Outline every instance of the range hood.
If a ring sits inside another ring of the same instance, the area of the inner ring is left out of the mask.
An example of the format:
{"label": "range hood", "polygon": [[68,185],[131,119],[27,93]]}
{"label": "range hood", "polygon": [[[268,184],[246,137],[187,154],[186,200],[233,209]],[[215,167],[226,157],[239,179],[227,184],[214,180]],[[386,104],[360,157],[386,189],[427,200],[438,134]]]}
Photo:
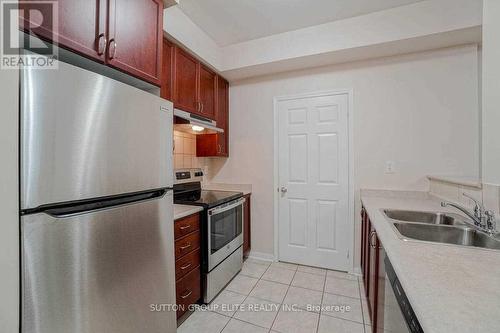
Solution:
{"label": "range hood", "polygon": [[225,131],[220,128],[216,127],[216,122],[210,119],[197,115],[177,109],[174,109],[174,130],[177,130],[194,134],[198,134],[221,133]]}

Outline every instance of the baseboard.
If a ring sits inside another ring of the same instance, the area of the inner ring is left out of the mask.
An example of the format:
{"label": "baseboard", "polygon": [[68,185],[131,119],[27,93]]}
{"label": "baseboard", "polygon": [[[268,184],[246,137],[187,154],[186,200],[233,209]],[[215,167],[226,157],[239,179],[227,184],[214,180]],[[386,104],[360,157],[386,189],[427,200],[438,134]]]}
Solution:
{"label": "baseboard", "polygon": [[273,254],[264,253],[253,251],[251,250],[248,256],[248,258],[252,258],[253,259],[267,261],[274,262],[275,260],[275,259]]}

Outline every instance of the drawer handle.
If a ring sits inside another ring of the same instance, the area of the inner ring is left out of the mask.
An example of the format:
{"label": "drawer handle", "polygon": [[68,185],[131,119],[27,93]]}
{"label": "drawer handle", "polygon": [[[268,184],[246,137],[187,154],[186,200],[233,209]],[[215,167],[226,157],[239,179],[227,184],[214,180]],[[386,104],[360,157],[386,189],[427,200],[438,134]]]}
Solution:
{"label": "drawer handle", "polygon": [[190,228],[192,226],[190,225],[182,225],[184,226],[180,226],[179,229],[181,230],[185,230]]}
{"label": "drawer handle", "polygon": [[180,250],[184,250],[191,247],[191,243],[187,243],[186,245],[180,247]]}
{"label": "drawer handle", "polygon": [[186,299],[188,297],[192,294],[192,291],[187,292],[189,293],[180,296],[182,299]]}
{"label": "drawer handle", "polygon": [[188,263],[188,264],[179,268],[182,270],[184,270],[192,266],[192,263]]}

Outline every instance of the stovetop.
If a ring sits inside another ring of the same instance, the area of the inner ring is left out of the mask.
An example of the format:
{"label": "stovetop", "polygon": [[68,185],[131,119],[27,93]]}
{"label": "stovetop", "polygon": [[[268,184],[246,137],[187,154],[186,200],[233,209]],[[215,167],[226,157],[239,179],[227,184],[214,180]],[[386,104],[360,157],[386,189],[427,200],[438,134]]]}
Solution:
{"label": "stovetop", "polygon": [[203,173],[201,169],[196,168],[192,169],[181,169],[175,170],[174,187],[174,203],[176,204],[193,205],[202,206],[206,208],[211,208],[231,201],[243,197],[243,192],[210,190],[202,190],[201,183],[203,179]]}
{"label": "stovetop", "polygon": [[225,191],[205,190],[198,190],[194,191],[188,191],[180,193],[174,193],[174,203],[176,204],[193,205],[202,206],[206,208],[211,208],[225,203],[239,198],[243,196],[242,192]]}

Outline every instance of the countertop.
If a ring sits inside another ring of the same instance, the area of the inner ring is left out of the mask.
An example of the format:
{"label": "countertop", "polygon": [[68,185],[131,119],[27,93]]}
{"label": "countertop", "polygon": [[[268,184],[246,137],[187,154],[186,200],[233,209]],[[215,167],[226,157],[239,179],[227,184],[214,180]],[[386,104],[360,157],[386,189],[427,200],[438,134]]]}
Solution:
{"label": "countertop", "polygon": [[362,191],[361,199],[400,281],[423,329],[426,333],[467,332],[495,333],[500,332],[500,251],[487,250],[434,243],[424,243],[416,241],[402,241],[393,230],[389,221],[380,210],[386,208],[417,210],[459,212],[452,209],[442,208],[438,198],[425,194],[412,195],[408,192],[378,192]]}
{"label": "countertop", "polygon": [[174,204],[174,220],[175,220],[194,214],[203,210],[203,207],[199,206],[183,205],[178,204]]}
{"label": "countertop", "polygon": [[245,195],[251,194],[252,190],[252,185],[250,184],[238,184],[218,183],[212,183],[208,184],[204,184],[202,189],[209,190],[231,191],[241,192]]}

